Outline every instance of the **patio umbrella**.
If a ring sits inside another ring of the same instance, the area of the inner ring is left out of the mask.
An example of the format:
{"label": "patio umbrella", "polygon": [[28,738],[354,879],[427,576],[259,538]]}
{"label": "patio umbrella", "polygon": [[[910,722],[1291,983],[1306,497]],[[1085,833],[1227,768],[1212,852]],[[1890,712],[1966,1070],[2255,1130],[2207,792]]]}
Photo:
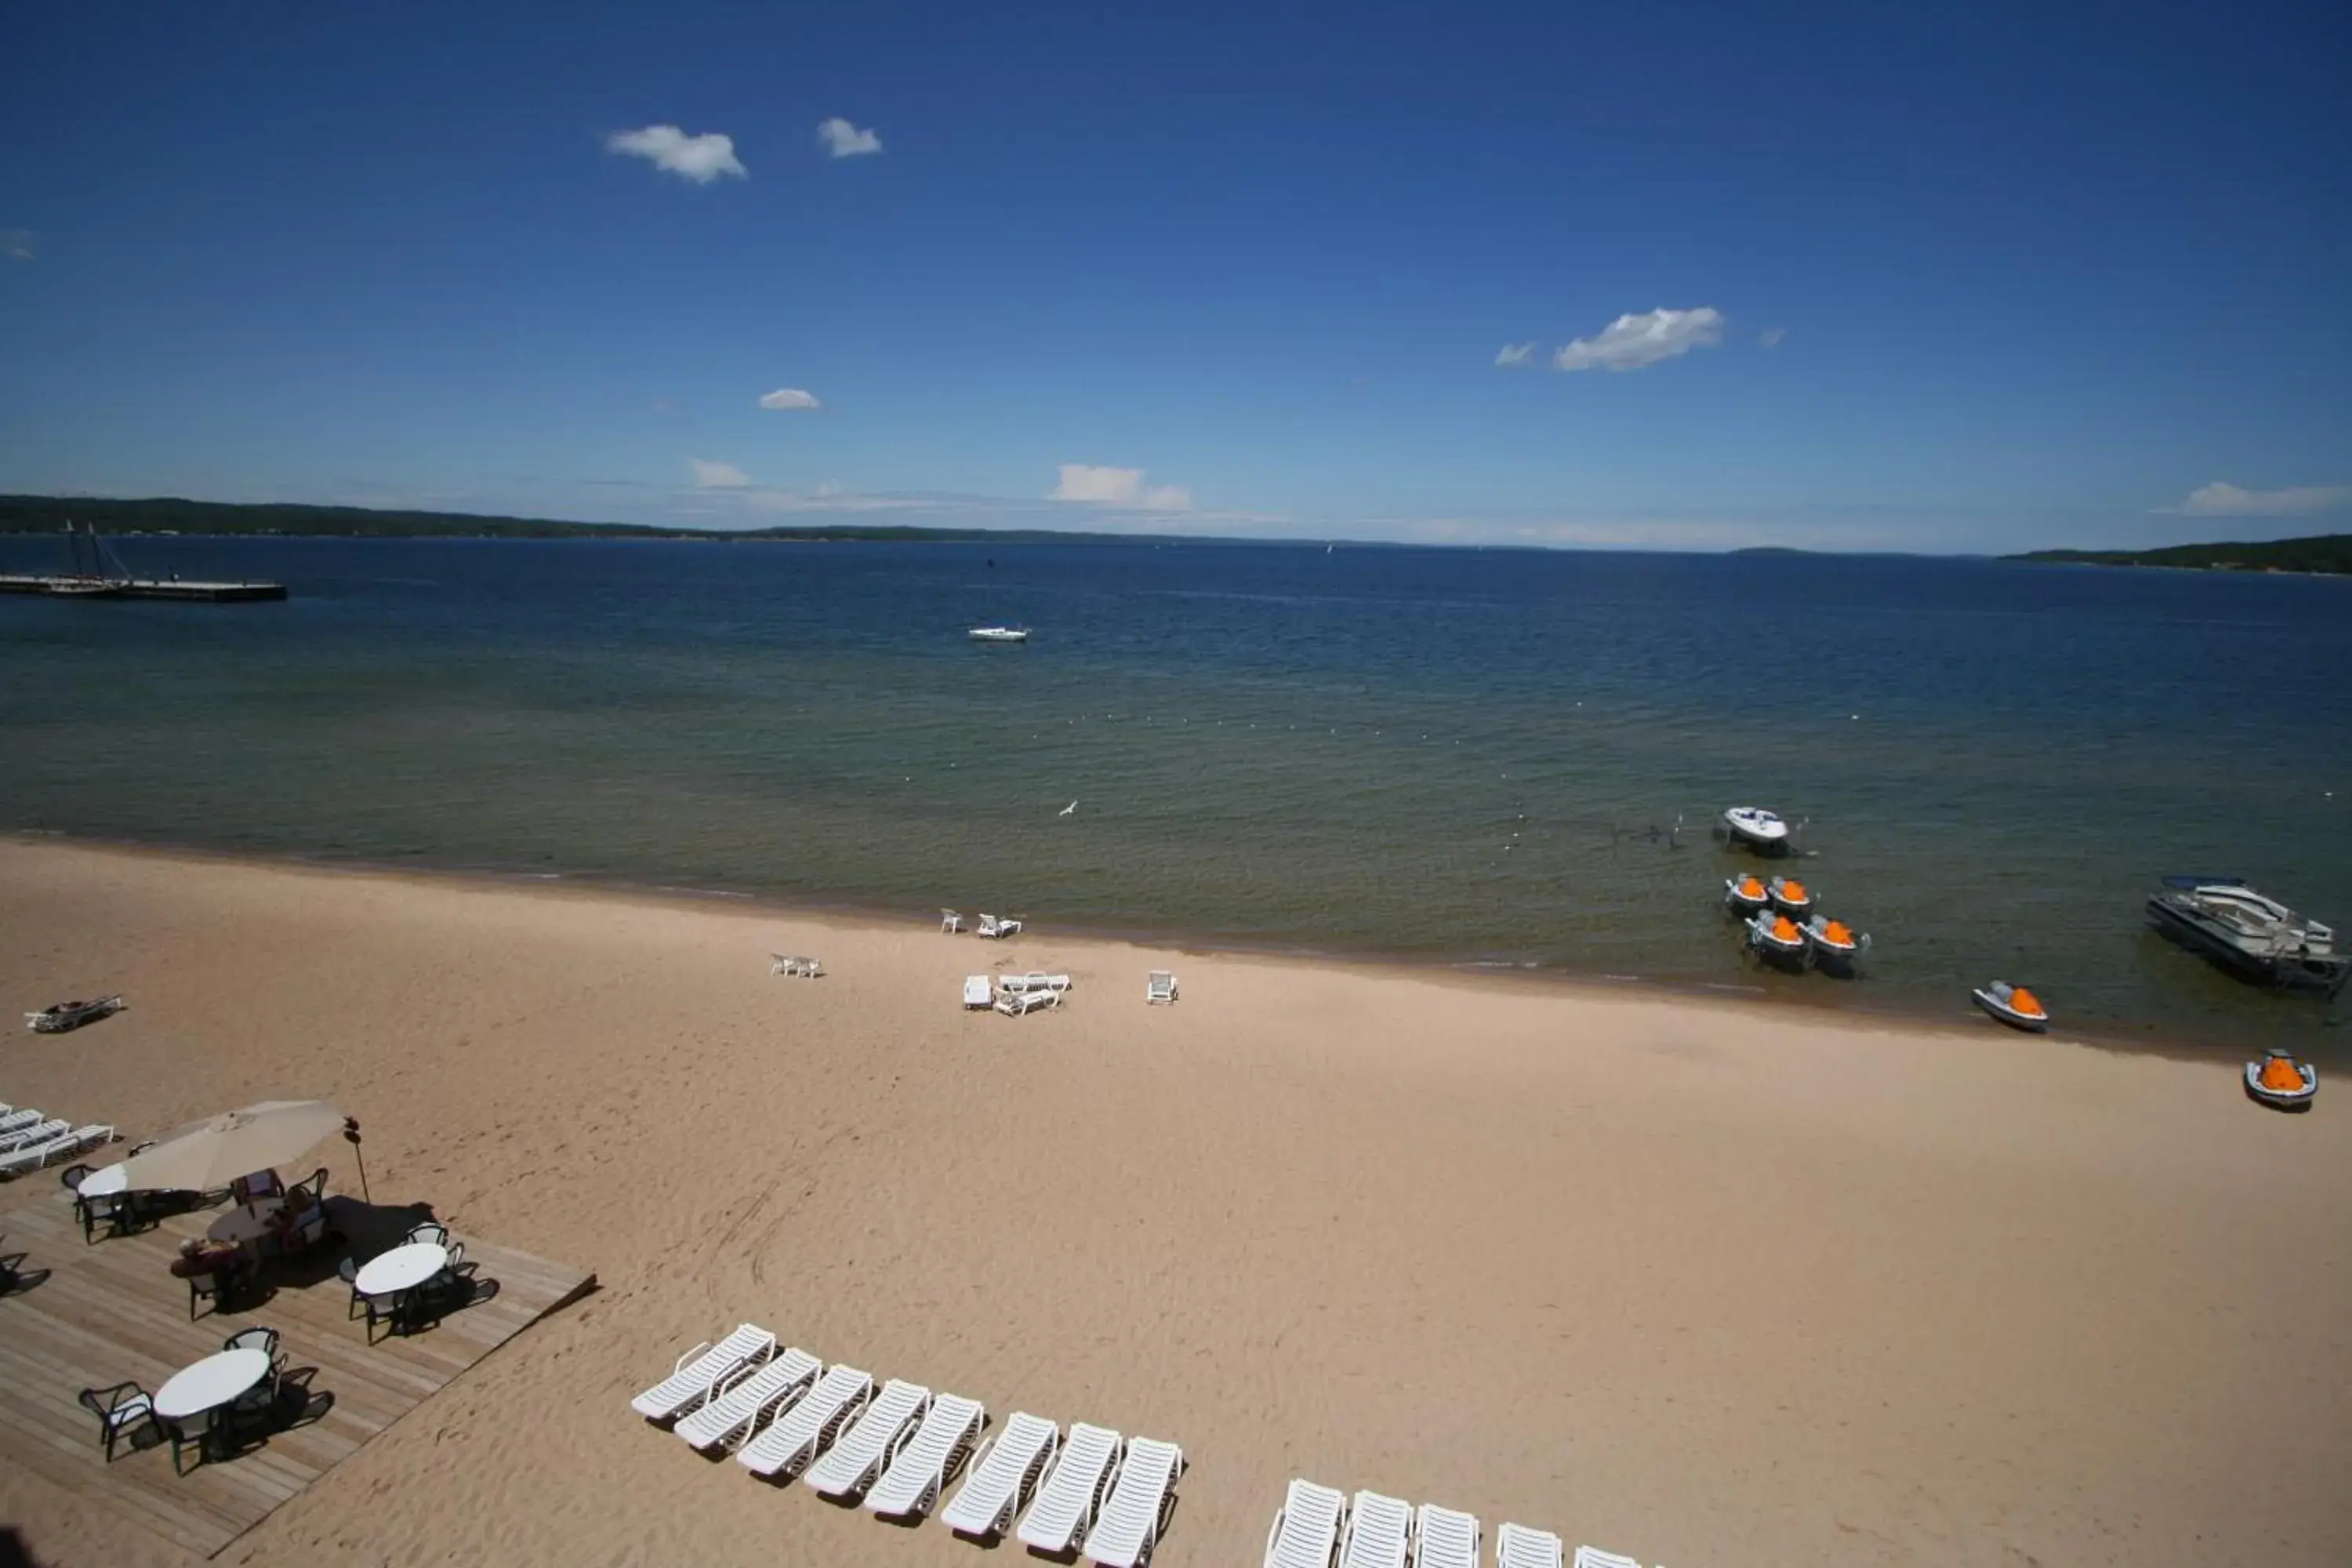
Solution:
{"label": "patio umbrella", "polygon": [[344,1127],[343,1113],[328,1102],[314,1100],[263,1102],[189,1124],[123,1163],[123,1178],[129,1190],[211,1190],[226,1184],[237,1177],[290,1162]]}

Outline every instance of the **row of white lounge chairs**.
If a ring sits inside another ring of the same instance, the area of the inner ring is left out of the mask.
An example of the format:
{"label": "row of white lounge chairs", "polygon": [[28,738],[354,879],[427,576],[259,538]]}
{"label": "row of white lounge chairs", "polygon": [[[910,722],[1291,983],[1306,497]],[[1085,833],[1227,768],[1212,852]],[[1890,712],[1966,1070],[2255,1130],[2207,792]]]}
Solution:
{"label": "row of white lounge chairs", "polygon": [[987,974],[967,975],[963,986],[963,1005],[973,1010],[992,1008],[1009,1016],[1018,1016],[1042,1007],[1058,1007],[1072,984],[1069,974],[1048,974],[1043,972],[1030,972],[1024,974],[1001,974],[992,983]]}
{"label": "row of white lounge chairs", "polygon": [[[985,912],[979,914],[973,929],[974,934],[985,938],[1001,940],[1021,933],[1024,923],[1022,918],[1013,916],[1001,917]],[[964,929],[963,917],[957,911],[944,908],[940,910],[942,933],[958,934]]]}
{"label": "row of white lounge chairs", "polygon": [[[1268,1533],[1262,1568],[1479,1568],[1484,1530],[1476,1516],[1426,1502],[1416,1510],[1402,1500],[1360,1489],[1351,1500],[1338,1489],[1295,1479]],[[1564,1545],[1558,1535],[1511,1522],[1499,1527],[1494,1561],[1497,1568],[1562,1568]],[[1572,1568],[1642,1568],[1636,1561],[1586,1545],[1576,1548]]]}
{"label": "row of white lounge chairs", "polygon": [[1056,1423],[1020,1411],[983,1441],[986,1415],[981,1402],[893,1379],[876,1391],[869,1373],[839,1363],[827,1367],[801,1348],[780,1348],[772,1332],[744,1323],[716,1344],[698,1345],[678,1359],[670,1376],[633,1399],[633,1408],[701,1451],[727,1451],[754,1474],[786,1483],[799,1478],[826,1497],[851,1501],[885,1517],[919,1518],[937,1504],[950,1479],[968,1458],[971,1471],[940,1517],[959,1534],[985,1540],[1001,1536],[1028,1502],[1016,1535],[1024,1544],[1050,1554],[1077,1551],[1105,1568],[1138,1568],[1149,1560],[1170,1509],[1173,1483],[1185,1467],[1181,1447],[1077,1422],[1064,1438]]}
{"label": "row of white lounge chairs", "polygon": [[110,1125],[90,1124],[77,1127],[66,1121],[49,1118],[37,1110],[15,1108],[0,1102],[0,1177],[12,1177],[36,1171],[116,1139],[118,1135]]}

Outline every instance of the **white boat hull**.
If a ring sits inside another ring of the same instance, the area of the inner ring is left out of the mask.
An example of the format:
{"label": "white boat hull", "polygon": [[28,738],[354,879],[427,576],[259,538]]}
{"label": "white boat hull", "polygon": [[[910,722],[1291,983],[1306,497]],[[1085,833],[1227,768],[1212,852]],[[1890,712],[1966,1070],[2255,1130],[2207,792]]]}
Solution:
{"label": "white boat hull", "polygon": [[2316,1070],[2307,1064],[2296,1064],[2303,1081],[2300,1089],[2284,1090],[2272,1089],[2261,1082],[2261,1063],[2248,1062],[2244,1068],[2245,1088],[2250,1096],[2265,1104],[2283,1110],[2304,1110],[2314,1102],[2316,1089]]}
{"label": "white boat hull", "polygon": [[2012,1007],[1987,990],[1979,988],[1971,994],[1979,1005],[1993,1017],[2014,1027],[2030,1032],[2046,1032],[2049,1021],[2046,1014],[2038,1016],[2023,1013]]}

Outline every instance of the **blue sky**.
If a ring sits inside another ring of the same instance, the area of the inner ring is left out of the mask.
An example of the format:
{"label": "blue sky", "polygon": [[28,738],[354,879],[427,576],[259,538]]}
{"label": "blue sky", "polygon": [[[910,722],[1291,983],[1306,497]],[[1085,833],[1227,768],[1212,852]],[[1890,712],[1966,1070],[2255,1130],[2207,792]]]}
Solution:
{"label": "blue sky", "polygon": [[[411,505],[724,526],[843,519],[1430,540],[1964,550],[2320,532],[2352,522],[2352,16],[2337,0],[2303,5],[1586,7],[651,6],[16,5],[0,16],[0,489]],[[817,406],[761,408],[787,390]]]}

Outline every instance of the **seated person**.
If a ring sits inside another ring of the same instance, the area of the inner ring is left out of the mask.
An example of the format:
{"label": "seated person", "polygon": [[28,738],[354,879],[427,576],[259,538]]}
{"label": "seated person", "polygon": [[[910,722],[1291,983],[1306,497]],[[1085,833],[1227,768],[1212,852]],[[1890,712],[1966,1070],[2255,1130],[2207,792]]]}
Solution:
{"label": "seated person", "polygon": [[249,1173],[233,1180],[229,1186],[233,1201],[240,1205],[248,1205],[267,1197],[278,1194],[284,1191],[283,1184],[274,1168]]}
{"label": "seated person", "polygon": [[274,1243],[281,1253],[298,1252],[310,1245],[323,1234],[324,1210],[309,1187],[298,1186],[289,1190],[285,1201],[267,1217],[264,1239]]}
{"label": "seated person", "polygon": [[169,1267],[172,1276],[184,1279],[209,1275],[233,1276],[245,1266],[242,1254],[236,1246],[211,1242],[192,1237],[181,1243],[178,1256]]}

